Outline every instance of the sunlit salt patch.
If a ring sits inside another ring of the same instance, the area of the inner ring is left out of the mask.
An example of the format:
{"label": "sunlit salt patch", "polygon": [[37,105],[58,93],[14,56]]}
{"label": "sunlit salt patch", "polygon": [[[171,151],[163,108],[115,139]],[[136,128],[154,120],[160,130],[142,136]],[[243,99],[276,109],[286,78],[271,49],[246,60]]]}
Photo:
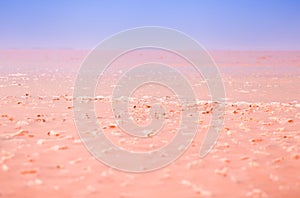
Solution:
{"label": "sunlit salt patch", "polygon": [[186,167],[187,169],[191,169],[196,168],[200,166],[200,160],[194,160],[192,161],[187,163]]}
{"label": "sunlit salt patch", "polygon": [[8,76],[13,77],[20,77],[27,76],[27,74],[21,73],[15,73],[11,74],[8,74]]}
{"label": "sunlit salt patch", "polygon": [[45,141],[44,139],[39,139],[37,142],[38,145],[43,145]]}
{"label": "sunlit salt patch", "polygon": [[258,167],[260,165],[258,163],[252,160],[248,162],[248,165],[251,167]]}
{"label": "sunlit salt patch", "polygon": [[215,171],[215,174],[225,177],[226,177],[228,173],[228,168],[225,167],[221,169],[215,169],[214,173]]}
{"label": "sunlit salt patch", "polygon": [[105,177],[108,176],[115,174],[114,173],[112,169],[110,167],[108,170],[104,171],[102,171],[101,176]]}
{"label": "sunlit salt patch", "polygon": [[1,153],[0,164],[1,164],[6,161],[11,159],[15,157],[15,154],[8,151],[2,150],[1,149]]}
{"label": "sunlit salt patch", "polygon": [[18,121],[16,124],[16,128],[21,128],[29,125],[30,124],[26,121],[20,120],[22,121]]}
{"label": "sunlit salt patch", "polygon": [[231,161],[227,158],[221,158],[220,161],[224,163],[230,163]]}
{"label": "sunlit salt patch", "polygon": [[251,191],[246,193],[246,197],[256,197],[267,198],[268,196],[265,192],[260,189],[256,188]]}
{"label": "sunlit salt patch", "polygon": [[145,95],[141,97],[146,100],[154,97],[152,96]]}
{"label": "sunlit salt patch", "polygon": [[97,191],[97,188],[91,185],[88,185],[86,188],[86,189],[88,192],[92,192],[92,193]]}
{"label": "sunlit salt patch", "polygon": [[95,100],[104,100],[105,98],[105,96],[103,96],[99,95],[95,97]]}
{"label": "sunlit salt patch", "polygon": [[73,142],[75,144],[81,144],[82,142],[82,140],[80,139],[74,139]]}
{"label": "sunlit salt patch", "polygon": [[29,186],[39,185],[43,184],[43,181],[42,180],[37,178],[38,179],[28,181],[27,184]]}
{"label": "sunlit salt patch", "polygon": [[[282,132],[286,130],[284,127],[281,127],[276,130]],[[281,123],[281,122],[280,121],[280,123]]]}
{"label": "sunlit salt patch", "polygon": [[119,131],[114,131],[116,130],[112,131],[111,130],[111,135],[116,136],[122,136],[122,133]]}
{"label": "sunlit salt patch", "polygon": [[64,98],[68,101],[72,101],[73,100],[73,96],[64,96]]}
{"label": "sunlit salt patch", "polygon": [[270,153],[258,150],[256,150],[252,153],[256,154],[265,155],[266,156],[270,156],[271,154]]}
{"label": "sunlit salt patch", "polygon": [[60,98],[60,96],[58,95],[54,95],[53,97],[52,95],[52,100],[59,100]]}
{"label": "sunlit salt patch", "polygon": [[181,184],[187,186],[191,186],[192,184],[192,182],[188,180],[183,179],[182,181],[181,179]]}
{"label": "sunlit salt patch", "polygon": [[297,146],[293,145],[294,146],[284,146],[283,149],[284,149],[288,152],[292,152],[297,150]]}
{"label": "sunlit salt patch", "polygon": [[181,145],[177,148],[178,150],[179,151],[184,151],[186,147],[185,145]]}
{"label": "sunlit salt patch", "polygon": [[292,188],[288,185],[279,185],[278,188],[280,191],[288,191]]}
{"label": "sunlit salt patch", "polygon": [[278,106],[282,104],[279,102],[270,102],[271,105]]}
{"label": "sunlit salt patch", "polygon": [[65,150],[69,148],[70,147],[63,145],[57,145],[53,146],[49,149],[54,151]]}
{"label": "sunlit salt patch", "polygon": [[22,129],[18,131],[12,135],[13,137],[18,136],[24,136],[28,134],[30,132],[26,130],[22,130]]}
{"label": "sunlit salt patch", "polygon": [[245,90],[240,90],[237,92],[242,93],[249,93],[249,91]]}
{"label": "sunlit salt patch", "polygon": [[82,158],[77,158],[77,159],[69,161],[69,164],[73,165],[78,163],[82,161]]}
{"label": "sunlit salt patch", "polygon": [[9,168],[6,164],[2,164],[2,170],[5,172],[9,170]]}
{"label": "sunlit salt patch", "polygon": [[277,175],[271,174],[270,173],[269,178],[270,180],[275,182],[279,181],[279,177]]}
{"label": "sunlit salt patch", "polygon": [[193,190],[196,194],[200,194],[202,198],[203,197],[211,197],[212,196],[212,192],[207,190],[205,190],[202,188],[194,184],[195,185],[192,185]]}

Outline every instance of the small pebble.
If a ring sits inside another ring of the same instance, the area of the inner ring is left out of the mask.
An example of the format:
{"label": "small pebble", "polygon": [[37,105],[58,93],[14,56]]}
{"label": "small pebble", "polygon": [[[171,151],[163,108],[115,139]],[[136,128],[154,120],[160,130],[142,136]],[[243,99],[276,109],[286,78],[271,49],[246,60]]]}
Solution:
{"label": "small pebble", "polygon": [[256,138],[248,140],[252,143],[256,143],[261,142],[264,140],[261,138]]}
{"label": "small pebble", "polygon": [[57,131],[52,130],[47,133],[48,135],[53,137],[56,136],[56,137],[60,135],[61,134]]}
{"label": "small pebble", "polygon": [[117,127],[117,125],[115,124],[110,124],[109,127],[110,128],[112,129]]}
{"label": "small pebble", "polygon": [[23,170],[25,171],[21,171],[22,176],[23,175],[31,174],[35,174],[38,172],[35,170]]}
{"label": "small pebble", "polygon": [[292,158],[296,160],[300,159],[300,155],[298,154],[294,154],[293,153]]}

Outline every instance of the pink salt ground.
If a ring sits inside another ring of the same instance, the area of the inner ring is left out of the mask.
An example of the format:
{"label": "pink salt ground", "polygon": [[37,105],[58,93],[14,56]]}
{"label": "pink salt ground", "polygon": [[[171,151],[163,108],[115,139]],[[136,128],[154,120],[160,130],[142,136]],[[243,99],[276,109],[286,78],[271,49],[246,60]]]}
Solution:
{"label": "pink salt ground", "polygon": [[[136,174],[121,172],[102,164],[91,156],[80,141],[73,119],[72,98],[73,86],[76,72],[85,52],[33,51],[1,51],[0,104],[0,197],[171,197],[300,197],[300,96],[299,53],[289,52],[214,52],[213,55],[219,65],[223,79],[227,98],[225,124],[217,143],[208,156],[200,160],[198,154],[202,141],[208,127],[213,105],[208,100],[206,88],[196,75],[190,74],[189,79],[192,83],[200,100],[197,108],[200,114],[198,134],[185,154],[171,165],[153,172]],[[176,100],[168,90],[163,89],[159,91],[152,87],[146,87],[136,92],[134,101],[129,111],[138,124],[146,124],[149,120],[149,108],[159,97],[167,110],[167,126],[157,136],[141,139],[129,137],[116,127],[109,105],[111,83],[117,76],[108,75],[103,80],[103,88],[97,88],[97,95],[103,95],[103,98],[95,100],[96,112],[104,133],[116,144],[127,149],[142,151],[156,149],[168,143],[175,134],[178,126],[180,110]]]}

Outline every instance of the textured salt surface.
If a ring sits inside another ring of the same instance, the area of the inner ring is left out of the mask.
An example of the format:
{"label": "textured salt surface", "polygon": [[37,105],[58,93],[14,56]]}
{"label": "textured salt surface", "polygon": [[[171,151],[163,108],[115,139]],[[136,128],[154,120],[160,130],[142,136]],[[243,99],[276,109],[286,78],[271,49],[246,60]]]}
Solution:
{"label": "textured salt surface", "polygon": [[[65,90],[56,88],[54,83],[43,86],[45,95],[39,95],[37,90],[27,90],[22,87],[27,86],[32,87],[37,86],[31,78],[23,79],[23,75],[2,77],[0,128],[1,150],[0,157],[0,196],[5,197],[27,197],[35,195],[49,197],[55,196],[66,197],[152,197],[156,196],[189,197],[281,197],[285,196],[296,197],[300,194],[300,146],[300,113],[299,102],[294,100],[289,102],[287,94],[285,102],[277,101],[282,93],[275,91],[270,95],[266,90],[267,85],[255,87],[258,92],[264,93],[264,100],[255,102],[256,96],[246,93],[249,89],[243,86],[243,92],[238,92],[240,80],[230,78],[224,79],[228,93],[227,97],[231,98],[226,105],[225,125],[220,138],[211,153],[203,159],[199,159],[198,154],[205,132],[209,125],[210,117],[214,106],[209,100],[199,100],[196,105],[189,107],[198,109],[200,116],[198,134],[188,151],[172,165],[154,172],[142,174],[133,174],[121,172],[110,168],[100,163],[89,154],[80,141],[73,121],[72,104],[73,99],[88,103],[94,101],[99,121],[105,134],[116,144],[127,149],[141,151],[157,149],[167,144],[176,132],[176,127],[179,122],[180,109],[174,96],[164,97],[149,95],[146,90],[140,92],[141,97],[131,98],[131,107],[129,111],[139,124],[146,124],[149,120],[149,110],[154,102],[160,101],[168,111],[165,116],[167,125],[158,135],[143,139],[128,136],[117,127],[111,111],[109,107],[111,100],[110,96],[98,94],[95,98],[72,98],[71,81],[60,79],[50,82],[58,82],[66,85]],[[249,84],[262,83],[270,79],[260,78],[248,78]],[[288,85],[289,79],[282,78],[278,80],[280,86],[293,87]],[[254,97],[250,100],[241,100],[245,93],[247,97]],[[294,90],[284,90],[292,95]],[[42,78],[37,80],[49,81],[49,79]],[[21,88],[14,84],[22,83]]]}
{"label": "textured salt surface", "polygon": [[[300,96],[299,92],[300,78],[297,67],[299,66],[299,53],[243,52],[236,53],[228,52],[217,52],[213,54],[221,65],[221,70],[226,91],[226,114],[224,128],[217,143],[209,155],[202,159],[199,158],[199,151],[210,122],[211,115],[214,110],[214,104],[209,101],[208,91],[202,78],[185,71],[199,98],[198,104],[190,107],[197,109],[200,115],[198,134],[185,154],[168,167],[149,173],[133,174],[118,171],[102,164],[92,157],[80,140],[73,119],[73,100],[79,100],[85,103],[95,102],[96,114],[104,134],[115,144],[130,150],[142,151],[155,150],[169,143],[176,133],[180,118],[181,110],[176,97],[166,90],[159,91],[153,87],[146,87],[130,99],[129,113],[138,124],[143,125],[149,123],[149,113],[153,103],[158,102],[166,106],[166,126],[157,136],[148,131],[150,137],[142,139],[129,136],[117,127],[110,105],[112,84],[122,72],[121,70],[114,75],[103,76],[101,87],[96,90],[95,98],[72,98],[76,70],[86,52],[75,52],[71,55],[65,55],[70,52],[17,52],[11,51],[0,52],[0,197],[172,197],[300,197]],[[239,66],[263,66],[265,72],[250,68],[246,69]],[[287,71],[284,66],[290,66]]]}

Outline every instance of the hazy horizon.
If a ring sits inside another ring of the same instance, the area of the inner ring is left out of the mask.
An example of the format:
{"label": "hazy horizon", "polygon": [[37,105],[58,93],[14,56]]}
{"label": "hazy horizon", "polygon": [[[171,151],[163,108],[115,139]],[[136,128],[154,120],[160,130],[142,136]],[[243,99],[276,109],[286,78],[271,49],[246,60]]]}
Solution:
{"label": "hazy horizon", "polygon": [[294,1],[261,1],[257,0],[249,1],[235,1],[231,0],[221,1],[191,1],[175,3],[171,1],[132,1],[128,2],[124,1],[90,1],[86,2],[78,1],[21,1],[0,1],[0,23],[2,27],[0,41],[0,49],[81,49],[86,50],[94,48],[99,42],[117,32],[141,26],[161,26],[176,29],[185,33],[204,45],[208,50],[212,50],[279,51],[300,51],[300,28],[298,24],[300,19],[300,2]]}

